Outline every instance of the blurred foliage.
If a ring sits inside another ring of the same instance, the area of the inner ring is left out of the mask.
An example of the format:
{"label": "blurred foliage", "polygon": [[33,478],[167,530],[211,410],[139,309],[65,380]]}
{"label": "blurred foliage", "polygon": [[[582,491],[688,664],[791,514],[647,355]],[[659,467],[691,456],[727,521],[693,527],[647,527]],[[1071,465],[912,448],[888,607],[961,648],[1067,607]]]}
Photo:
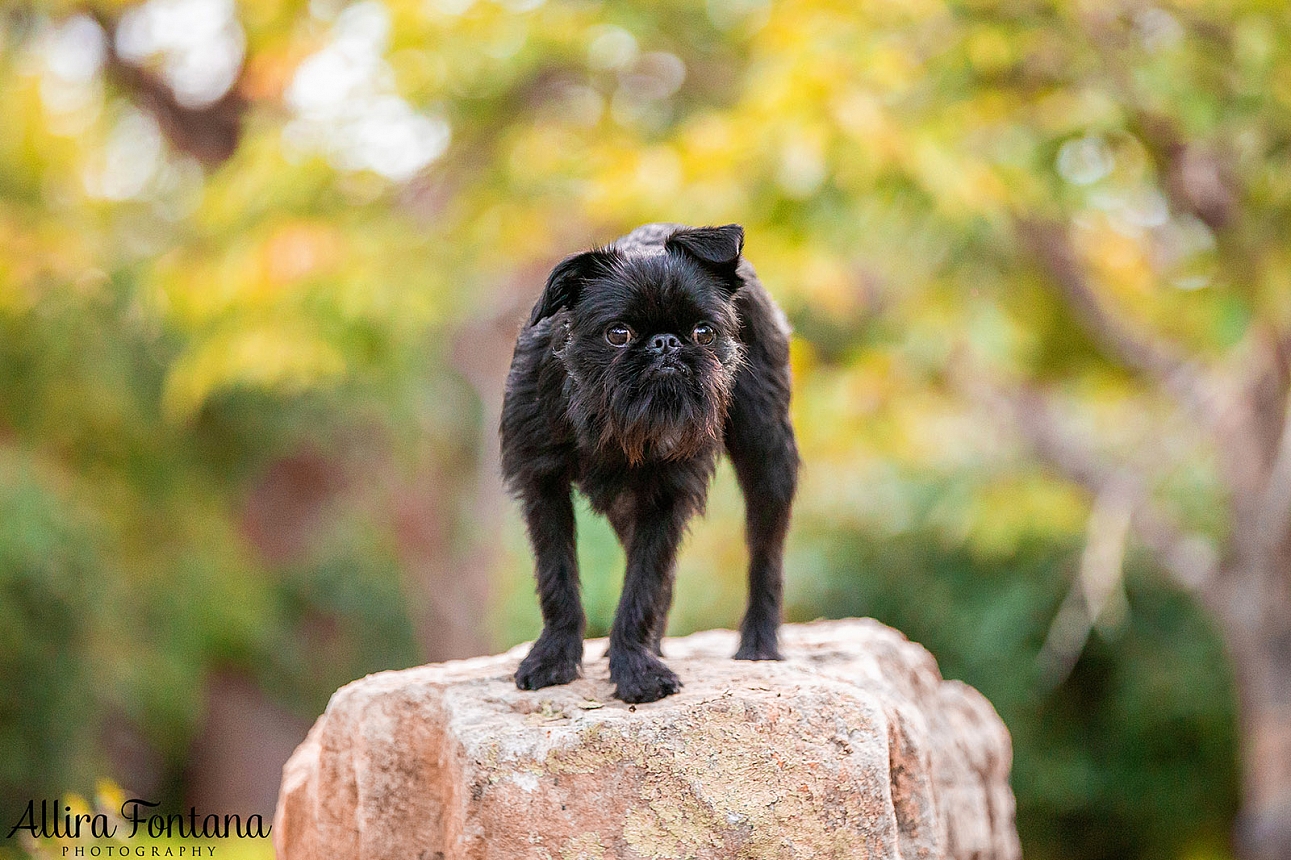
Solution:
{"label": "blurred foliage", "polygon": [[800,535],[797,562],[814,574],[798,591],[792,610],[797,615],[869,615],[894,626],[935,653],[944,675],[969,681],[989,698],[1010,728],[1015,747],[1013,782],[1018,802],[1018,821],[1027,857],[1224,857],[1237,796],[1231,674],[1204,618],[1183,596],[1165,587],[1143,560],[1132,561],[1127,575],[1132,617],[1113,637],[1094,637],[1066,683],[1052,690],[1038,671],[1035,658],[1072,575],[1077,546],[1024,541],[1007,562],[985,561],[922,530],[881,542],[865,534],[818,533]]}
{"label": "blurred foliage", "polygon": [[[993,699],[1014,732],[1020,821],[1028,857],[1169,857],[1219,853],[1236,797],[1230,690],[1216,638],[1185,599],[1159,584],[1146,561],[1130,565],[1128,622],[1109,641],[1095,636],[1071,677],[1055,691],[1043,687],[1034,660],[1073,574],[1090,507],[1085,493],[1045,471],[953,377],[968,366],[998,380],[1048,382],[1088,444],[1147,470],[1190,527],[1222,541],[1225,525],[1211,454],[1149,387],[1102,359],[1043,281],[1017,225],[1034,218],[1069,222],[1074,251],[1122,316],[1155,328],[1203,357],[1242,343],[1262,323],[1290,323],[1291,11],[1277,2],[1173,3],[761,0],[635,3],[622,0],[272,0],[227,6],[215,0],[40,0],[0,11],[0,603],[0,802],[79,787],[108,764],[95,751],[102,719],[131,724],[177,775],[199,724],[204,676],[233,665],[306,718],[345,680],[434,655],[435,611],[485,616],[494,645],[509,645],[537,631],[527,549],[513,513],[499,542],[487,517],[493,415],[512,333],[554,259],[650,220],[745,224],[748,254],[794,322],[795,420],[806,462],[788,571],[792,618],[867,613],[897,625]],[[736,623],[743,595],[740,498],[725,468],[682,561],[672,632]],[[582,510],[580,550],[593,633],[608,629],[623,560],[609,529]],[[452,601],[418,574],[417,554],[450,559],[481,541],[497,550],[487,604]],[[1179,201],[1175,140],[1192,145],[1191,177],[1237,175],[1242,195]],[[133,61],[188,100],[189,112],[164,111],[124,69]],[[185,66],[188,32],[231,52]],[[230,126],[196,110],[236,97],[245,107]],[[223,133],[236,141],[227,160],[199,142]],[[215,86],[230,56],[238,73],[231,95]]]}
{"label": "blurred foliage", "polygon": [[0,784],[11,787],[27,786],[36,793],[60,790],[64,781],[92,779],[95,714],[94,671],[97,662],[82,624],[95,617],[101,590],[95,584],[97,561],[88,531],[32,473],[32,466],[6,452],[0,458],[0,676],[4,679],[0,698]]}

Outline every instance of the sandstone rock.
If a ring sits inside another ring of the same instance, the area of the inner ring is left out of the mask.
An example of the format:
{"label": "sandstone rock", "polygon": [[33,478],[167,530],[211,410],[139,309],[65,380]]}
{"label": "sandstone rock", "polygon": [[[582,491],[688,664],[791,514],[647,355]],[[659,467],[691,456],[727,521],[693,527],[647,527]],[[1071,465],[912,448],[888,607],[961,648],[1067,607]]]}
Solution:
{"label": "sandstone rock", "polygon": [[629,706],[612,698],[603,640],[588,641],[582,680],[530,693],[517,690],[510,679],[527,645],[499,655],[373,675],[342,688],[285,767],[273,832],[279,860],[503,858],[557,860],[616,858],[1019,858],[1010,785],[1011,744],[1006,729],[984,696],[962,683],[943,680],[929,652],[871,619],[787,625],[782,634],[783,663],[732,662],[737,636],[731,631],[711,631],[664,642],[665,659],[686,684],[680,693],[657,703]]}

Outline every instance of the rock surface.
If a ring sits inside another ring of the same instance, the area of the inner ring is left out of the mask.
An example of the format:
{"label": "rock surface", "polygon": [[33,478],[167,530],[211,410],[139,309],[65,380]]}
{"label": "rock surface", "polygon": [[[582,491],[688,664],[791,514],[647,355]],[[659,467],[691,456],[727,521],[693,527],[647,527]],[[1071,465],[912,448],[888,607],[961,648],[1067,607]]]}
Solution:
{"label": "rock surface", "polygon": [[963,683],[943,680],[929,652],[871,619],[786,625],[782,630],[783,663],[751,663],[729,660],[738,643],[732,631],[711,631],[664,642],[665,659],[686,684],[680,693],[655,703],[630,707],[612,698],[603,640],[588,641],[582,680],[534,692],[518,691],[510,678],[528,645],[503,654],[368,676],[339,690],[285,768],[273,830],[278,860],[491,858],[561,860],[616,858],[1019,858],[1010,785],[1011,744],[1006,728],[985,698]]}

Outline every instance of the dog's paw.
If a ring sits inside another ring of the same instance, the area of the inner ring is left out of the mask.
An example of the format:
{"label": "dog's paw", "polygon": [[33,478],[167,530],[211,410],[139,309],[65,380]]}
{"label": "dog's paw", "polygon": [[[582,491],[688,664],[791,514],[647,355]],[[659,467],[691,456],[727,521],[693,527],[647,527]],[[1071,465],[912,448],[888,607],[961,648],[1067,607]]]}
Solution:
{"label": "dog's paw", "polygon": [[776,648],[770,647],[741,646],[732,659],[738,660],[757,661],[779,661],[783,659]]}
{"label": "dog's paw", "polygon": [[566,643],[555,643],[540,638],[522,661],[515,675],[516,686],[523,690],[535,690],[550,686],[567,684],[579,677],[581,658],[581,639],[576,646]]}
{"label": "dog's paw", "polygon": [[733,658],[737,660],[759,661],[768,660],[778,661],[783,659],[778,650],[776,637],[754,636],[745,635],[741,639],[741,644]]}
{"label": "dog's paw", "polygon": [[682,683],[675,673],[655,657],[645,652],[639,652],[622,661],[611,661],[611,678],[616,684],[615,697],[630,704],[637,704],[657,701],[676,692],[682,687]]}

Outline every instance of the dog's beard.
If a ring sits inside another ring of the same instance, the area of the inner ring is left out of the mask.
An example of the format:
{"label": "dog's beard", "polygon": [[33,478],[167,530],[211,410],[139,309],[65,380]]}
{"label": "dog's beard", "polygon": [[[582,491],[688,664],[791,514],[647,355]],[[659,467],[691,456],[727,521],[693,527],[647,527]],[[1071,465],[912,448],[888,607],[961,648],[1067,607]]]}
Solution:
{"label": "dog's beard", "polygon": [[599,373],[583,375],[570,374],[574,385],[570,406],[583,439],[601,452],[619,450],[633,466],[649,460],[672,460],[690,458],[716,446],[722,438],[727,409],[740,356],[734,351],[725,362],[710,354],[667,360],[625,356]]}

